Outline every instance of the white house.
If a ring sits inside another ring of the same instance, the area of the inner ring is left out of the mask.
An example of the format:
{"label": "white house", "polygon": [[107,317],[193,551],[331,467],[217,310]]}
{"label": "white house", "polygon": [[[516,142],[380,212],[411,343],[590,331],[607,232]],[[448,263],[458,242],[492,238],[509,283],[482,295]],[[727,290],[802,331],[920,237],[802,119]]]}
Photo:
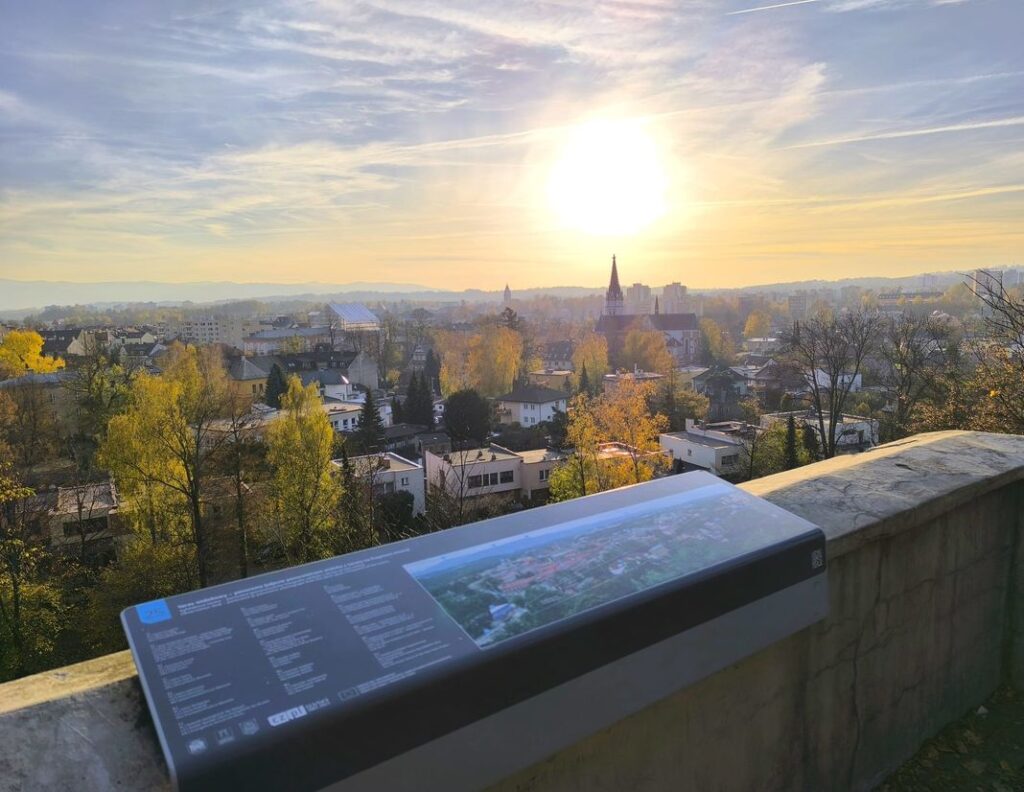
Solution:
{"label": "white house", "polygon": [[[862,377],[860,373],[855,374],[849,373],[841,373],[838,378],[837,384],[840,389],[844,389],[849,386],[849,393],[856,393],[862,389]],[[805,374],[805,379],[809,388],[816,382],[818,388],[827,390],[831,386],[829,374],[821,369],[816,369],[813,373],[813,375],[809,372]]]}
{"label": "white house", "polygon": [[496,399],[500,422],[505,424],[518,423],[524,426],[530,426],[554,419],[557,412],[565,412],[568,398],[568,394],[544,386],[531,384],[516,387],[513,391]]}
{"label": "white house", "polygon": [[380,322],[378,317],[362,303],[331,303],[328,307],[337,326],[344,332],[371,332],[380,330]]}
{"label": "white house", "polygon": [[[836,450],[840,453],[848,453],[862,451],[879,444],[879,420],[871,418],[843,413],[840,418],[836,434]],[[818,419],[818,413],[813,409],[785,412],[768,413],[761,416],[760,421],[762,427],[767,428],[778,422],[787,421],[789,417],[793,416],[798,427],[809,426],[819,438],[820,443],[821,425]],[[828,415],[823,415],[824,432],[829,433],[830,421]]]}
{"label": "white house", "polygon": [[533,500],[546,498],[551,471],[567,457],[561,452],[545,449],[516,452],[495,444],[485,447],[439,454],[424,449],[425,475],[429,486],[443,486],[453,497],[474,498],[490,495]]}
{"label": "white house", "polygon": [[[409,492],[413,498],[413,515],[423,514],[425,510],[425,501],[424,470],[422,466],[392,452],[351,457],[349,461],[356,476],[370,487],[376,496],[396,492]],[[340,467],[340,460],[334,460],[333,464]]]}
{"label": "white house", "polygon": [[745,452],[745,445],[742,437],[737,433],[698,426],[690,419],[686,419],[686,430],[675,432],[659,434],[659,444],[662,450],[669,454],[673,461],[678,461],[684,469],[700,468],[719,475],[729,475],[740,471]]}

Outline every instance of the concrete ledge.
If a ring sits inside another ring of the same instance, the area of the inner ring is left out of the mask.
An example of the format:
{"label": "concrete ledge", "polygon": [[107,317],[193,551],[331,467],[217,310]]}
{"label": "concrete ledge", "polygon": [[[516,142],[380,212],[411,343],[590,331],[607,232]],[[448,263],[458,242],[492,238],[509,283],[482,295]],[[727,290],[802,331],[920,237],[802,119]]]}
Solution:
{"label": "concrete ledge", "polygon": [[[838,458],[746,484],[744,488],[820,525],[829,537],[831,614],[829,619],[631,717],[495,787],[502,792],[534,790],[789,789],[867,789],[911,754],[919,743],[986,696],[1015,669],[1024,670],[1024,608],[1017,607],[1024,554],[1020,537],[1024,496],[1024,437],[960,432],[920,435],[858,456]],[[168,779],[128,652],[122,652],[0,686],[0,792],[41,789],[98,790],[167,790]]]}

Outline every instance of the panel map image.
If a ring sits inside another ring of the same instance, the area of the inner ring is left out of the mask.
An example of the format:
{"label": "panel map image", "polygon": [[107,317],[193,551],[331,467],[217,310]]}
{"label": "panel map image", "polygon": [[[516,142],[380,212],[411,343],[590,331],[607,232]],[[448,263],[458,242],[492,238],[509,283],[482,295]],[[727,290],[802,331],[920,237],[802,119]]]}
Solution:
{"label": "panel map image", "polygon": [[500,642],[646,590],[804,532],[807,526],[798,520],[781,518],[778,511],[725,484],[713,484],[638,505],[612,510],[600,516],[567,522],[408,564],[404,568],[425,588],[444,610],[482,649]]}

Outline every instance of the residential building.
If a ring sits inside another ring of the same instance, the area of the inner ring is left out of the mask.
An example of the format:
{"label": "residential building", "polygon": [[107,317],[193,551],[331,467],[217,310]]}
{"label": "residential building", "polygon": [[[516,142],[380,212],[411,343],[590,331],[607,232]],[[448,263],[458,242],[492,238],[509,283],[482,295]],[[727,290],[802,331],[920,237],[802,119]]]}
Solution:
{"label": "residential building", "polygon": [[291,327],[263,329],[246,337],[243,341],[242,348],[246,355],[269,355],[285,352],[309,352],[319,345],[330,345],[331,333],[329,327],[319,327]]}
{"label": "residential building", "polygon": [[[372,489],[374,495],[379,496],[399,492],[409,492],[413,500],[413,516],[423,514],[426,506],[425,502],[424,469],[421,465],[393,452],[389,451],[375,454],[350,457],[349,462],[356,478]],[[341,460],[334,460],[333,464],[338,467],[342,465]]]}
{"label": "residential building", "polygon": [[332,321],[343,333],[364,332],[375,332],[380,330],[380,320],[371,310],[361,303],[330,303],[328,308],[332,315]]}
{"label": "residential building", "polygon": [[660,299],[660,310],[667,314],[690,312],[690,300],[687,291],[687,287],[678,282],[674,282],[663,287]]}
{"label": "residential building", "polygon": [[202,345],[219,343],[242,348],[246,338],[259,332],[261,327],[260,323],[255,319],[238,315],[205,315],[186,318],[178,325],[169,329],[169,333],[187,343]]}
{"label": "residential building", "polygon": [[564,341],[550,342],[544,345],[542,352],[542,361],[545,369],[558,370],[574,370],[573,360],[574,346],[571,341],[566,340]]}
{"label": "residential building", "polygon": [[[829,390],[831,387],[831,379],[828,373],[821,369],[816,369],[813,373],[807,372],[804,376],[808,390],[815,384],[819,390]],[[840,373],[837,380],[837,386],[840,390],[847,389],[851,393],[855,393],[860,391],[862,387],[862,375],[859,373]]]}
{"label": "residential building", "polygon": [[125,531],[117,519],[119,504],[118,492],[112,480],[67,487],[58,487],[53,504],[48,513],[49,543],[52,548],[64,550],[79,550],[89,553],[109,550],[115,537]]}
{"label": "residential building", "polygon": [[771,336],[767,337],[754,337],[745,339],[743,343],[743,349],[749,352],[759,354],[769,354],[779,352],[783,346],[783,341],[780,337]]}
{"label": "residential building", "polygon": [[977,296],[981,296],[991,292],[997,293],[1003,288],[1003,272],[1000,270],[978,269],[974,271],[969,285],[973,293]]}
{"label": "residential building", "polygon": [[635,315],[640,315],[652,313],[652,292],[650,287],[644,284],[639,283],[635,283],[626,288],[625,299],[627,313]]}
{"label": "residential building", "polygon": [[429,451],[424,451],[424,466],[428,487],[443,486],[450,495],[459,498],[474,498],[494,496],[504,499],[520,499],[534,501],[545,499],[551,472],[557,464],[565,459],[565,455],[558,451],[546,449],[516,452],[492,443],[485,447],[451,452],[439,455]]}
{"label": "residential building", "polygon": [[[844,453],[862,451],[873,447],[879,443],[879,421],[872,418],[847,414],[840,416],[840,425],[837,432],[837,452]],[[823,421],[819,421],[818,413],[812,408],[807,410],[767,413],[761,416],[760,423],[763,428],[768,428],[776,423],[786,421],[792,415],[799,426],[810,426],[820,441],[822,424],[827,435],[830,425],[829,416],[822,416]]]}
{"label": "residential building", "polygon": [[787,301],[791,318],[795,321],[800,321],[806,319],[810,302],[806,292],[799,292],[788,296]]}
{"label": "residential building", "polygon": [[604,392],[613,393],[617,389],[622,382],[629,381],[644,384],[651,384],[656,386],[665,379],[665,375],[655,372],[638,371],[605,374],[602,379],[602,384]]}
{"label": "residential building", "polygon": [[265,395],[269,372],[260,367],[245,357],[239,357],[230,362],[228,369],[228,377],[231,389],[239,396],[250,397],[256,400],[262,400]]}
{"label": "residential building", "polygon": [[528,380],[530,384],[563,391],[567,393],[572,392],[574,372],[570,369],[540,369],[540,370],[529,372]]}
{"label": "residential building", "polygon": [[691,419],[687,419],[684,431],[659,434],[659,444],[662,450],[669,454],[678,470],[704,469],[722,477],[739,474],[746,454],[745,433],[738,428],[746,425],[735,422],[702,426],[697,424]]}
{"label": "residential building", "polygon": [[558,412],[566,412],[568,393],[538,385],[516,386],[511,392],[495,398],[500,422],[505,424],[518,423],[524,426],[530,426],[553,420]]}

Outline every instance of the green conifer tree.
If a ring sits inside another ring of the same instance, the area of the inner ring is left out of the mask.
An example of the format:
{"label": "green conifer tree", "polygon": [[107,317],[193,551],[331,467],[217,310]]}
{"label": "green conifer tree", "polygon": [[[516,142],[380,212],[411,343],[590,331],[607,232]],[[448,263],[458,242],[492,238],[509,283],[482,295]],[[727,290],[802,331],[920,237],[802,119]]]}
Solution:
{"label": "green conifer tree", "polygon": [[282,396],[286,393],[288,387],[286,378],[280,366],[275,363],[272,367],[268,377],[265,393],[265,401],[267,405],[276,409],[280,409]]}

